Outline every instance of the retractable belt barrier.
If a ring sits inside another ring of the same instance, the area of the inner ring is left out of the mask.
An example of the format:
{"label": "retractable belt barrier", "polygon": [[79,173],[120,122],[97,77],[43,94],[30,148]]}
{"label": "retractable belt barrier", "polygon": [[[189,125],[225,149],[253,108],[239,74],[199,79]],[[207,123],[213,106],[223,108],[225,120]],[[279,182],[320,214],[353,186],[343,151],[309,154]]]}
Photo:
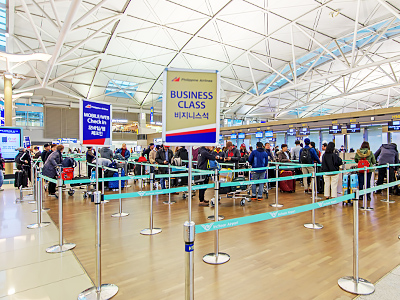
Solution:
{"label": "retractable belt barrier", "polygon": [[301,206],[269,212],[243,217],[219,221],[212,223],[207,223],[194,226],[197,234],[216,230],[230,228],[242,225],[249,224],[262,221],[296,214],[331,205],[355,198],[355,194],[354,193],[328,200],[322,201],[316,203],[308,204]]}

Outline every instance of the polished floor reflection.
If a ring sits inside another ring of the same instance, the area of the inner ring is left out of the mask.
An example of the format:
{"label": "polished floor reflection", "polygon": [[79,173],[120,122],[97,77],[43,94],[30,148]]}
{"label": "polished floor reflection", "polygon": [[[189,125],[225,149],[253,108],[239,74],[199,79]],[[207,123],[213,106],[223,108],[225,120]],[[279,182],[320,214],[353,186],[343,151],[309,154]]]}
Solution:
{"label": "polished floor reflection", "polygon": [[15,203],[17,192],[12,185],[4,185],[5,190],[0,193],[0,300],[7,300],[49,300],[74,300],[81,291],[91,286],[92,282],[72,251],[60,254],[49,254],[45,252],[46,248],[58,242],[58,229],[50,219],[47,213],[43,213],[43,220],[51,222],[50,226],[39,229],[27,229],[27,225],[36,222],[36,214],[31,212],[36,206],[27,202]]}

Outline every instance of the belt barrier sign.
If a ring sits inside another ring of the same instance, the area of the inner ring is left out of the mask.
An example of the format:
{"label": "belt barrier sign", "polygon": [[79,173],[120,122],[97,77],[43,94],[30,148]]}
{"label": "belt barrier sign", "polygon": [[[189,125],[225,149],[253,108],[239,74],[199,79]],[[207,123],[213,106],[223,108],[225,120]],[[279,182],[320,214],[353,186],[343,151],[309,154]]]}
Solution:
{"label": "belt barrier sign", "polygon": [[220,75],[218,71],[212,70],[198,70],[176,69],[167,68],[164,72],[164,84],[162,118],[162,124],[163,128],[162,135],[163,142],[169,145],[210,145],[216,145],[219,139],[220,107]]}
{"label": "belt barrier sign", "polygon": [[85,100],[81,100],[80,105],[80,138],[82,145],[93,146],[110,146],[112,143],[112,105],[103,103],[96,102]]}

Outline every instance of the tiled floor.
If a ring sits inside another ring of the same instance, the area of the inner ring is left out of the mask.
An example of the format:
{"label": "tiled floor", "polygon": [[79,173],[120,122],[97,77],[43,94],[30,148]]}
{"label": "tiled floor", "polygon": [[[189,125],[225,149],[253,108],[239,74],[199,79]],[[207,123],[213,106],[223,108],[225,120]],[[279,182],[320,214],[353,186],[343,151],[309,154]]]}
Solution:
{"label": "tiled floor", "polygon": [[43,221],[51,222],[50,226],[39,229],[27,229],[27,225],[36,222],[36,214],[31,212],[36,206],[27,202],[14,203],[18,194],[12,185],[4,185],[4,191],[0,192],[0,300],[30,300],[34,299],[47,300],[67,300],[76,299],[79,293],[93,285],[82,266],[71,251],[59,254],[49,254],[44,251],[47,247],[58,244],[58,229],[45,212],[43,214]]}

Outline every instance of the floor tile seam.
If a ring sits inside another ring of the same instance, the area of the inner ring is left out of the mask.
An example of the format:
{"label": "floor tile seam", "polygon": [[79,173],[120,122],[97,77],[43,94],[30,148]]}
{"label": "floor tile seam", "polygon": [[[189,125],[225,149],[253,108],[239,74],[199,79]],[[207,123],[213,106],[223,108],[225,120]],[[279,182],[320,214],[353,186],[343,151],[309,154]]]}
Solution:
{"label": "floor tile seam", "polygon": [[[385,279],[390,275],[397,275],[392,273],[396,268],[400,266],[400,264],[397,265],[390,271],[380,278],[374,283],[373,283],[376,288],[376,285]],[[360,299],[362,299],[360,298],[366,295],[359,295],[354,298],[353,299],[353,300]],[[399,276],[398,274],[397,276]]]}
{"label": "floor tile seam", "polygon": [[79,275],[70,276],[72,277],[63,278],[59,280],[54,281],[44,284],[33,287],[28,289],[22,290],[19,291],[14,294],[10,295],[6,295],[0,298],[1,299],[5,298],[9,296],[15,295],[39,288],[45,287],[50,285],[53,284],[59,283],[63,281],[69,280],[73,278],[85,275],[86,274],[77,274]]}
{"label": "floor tile seam", "polygon": [[[83,271],[84,273],[87,277],[92,283],[94,285],[95,285],[93,280],[92,279],[89,275],[87,271],[84,267],[82,263],[78,258],[74,251],[72,250],[70,250],[75,259]],[[46,213],[48,217],[49,218],[51,223],[58,229],[54,221],[49,214],[48,211],[45,211],[45,215]]]}

